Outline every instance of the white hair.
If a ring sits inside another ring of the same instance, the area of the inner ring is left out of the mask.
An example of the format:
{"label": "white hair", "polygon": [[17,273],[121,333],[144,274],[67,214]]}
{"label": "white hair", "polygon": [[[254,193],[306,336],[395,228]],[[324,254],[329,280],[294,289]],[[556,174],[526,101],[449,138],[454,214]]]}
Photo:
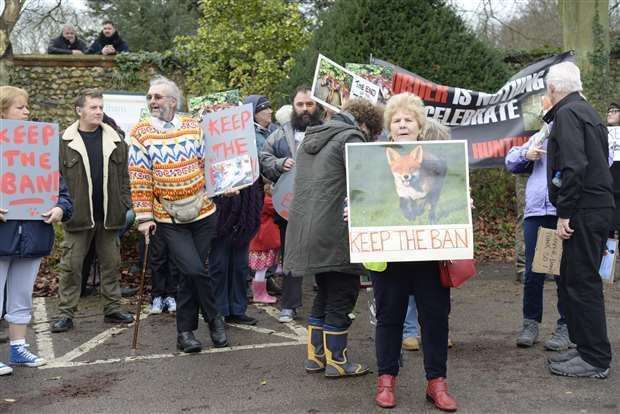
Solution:
{"label": "white hair", "polygon": [[181,93],[178,87],[175,82],[163,76],[158,76],[150,80],[149,85],[150,87],[158,85],[163,85],[167,86],[170,91],[172,97],[176,98],[177,104],[177,108],[180,108],[181,104]]}
{"label": "white hair", "polygon": [[281,125],[290,121],[292,115],[293,109],[292,105],[285,105],[281,107],[280,107],[276,113],[275,116],[277,122]]}
{"label": "white hair", "polygon": [[567,94],[582,91],[582,83],[580,77],[580,70],[573,62],[563,62],[552,66],[551,66],[545,78],[547,86],[553,85],[556,91],[563,94]]}

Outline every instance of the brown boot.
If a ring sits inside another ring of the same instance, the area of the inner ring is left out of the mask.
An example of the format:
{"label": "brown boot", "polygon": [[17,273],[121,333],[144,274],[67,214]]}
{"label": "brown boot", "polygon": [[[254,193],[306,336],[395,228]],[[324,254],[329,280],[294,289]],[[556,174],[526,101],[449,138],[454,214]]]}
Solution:
{"label": "brown boot", "polygon": [[457,410],[457,404],[455,399],[448,393],[447,384],[444,378],[440,377],[429,380],[428,383],[426,393],[427,400],[431,402],[439,409],[443,411],[453,412]]}

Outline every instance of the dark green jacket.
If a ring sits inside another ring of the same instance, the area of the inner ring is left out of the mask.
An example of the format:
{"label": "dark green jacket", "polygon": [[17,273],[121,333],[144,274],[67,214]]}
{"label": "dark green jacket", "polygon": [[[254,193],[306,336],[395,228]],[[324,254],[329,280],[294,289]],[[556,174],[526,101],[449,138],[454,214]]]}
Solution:
{"label": "dark green jacket", "polygon": [[[60,169],[74,202],[73,217],[63,224],[66,231],[80,231],[94,228],[94,223],[92,207],[92,182],[86,149],[83,140],[78,131],[79,122],[75,121],[63,134],[60,145]],[[114,230],[122,228],[125,224],[127,210],[131,208],[131,203],[128,170],[128,149],[126,144],[110,126],[102,124],[103,131],[102,142],[104,171],[103,172],[104,228]]]}
{"label": "dark green jacket", "polygon": [[285,270],[297,276],[335,271],[352,274],[361,274],[363,270],[360,264],[350,264],[348,227],[343,218],[343,210],[346,193],[345,144],[362,142],[366,140],[362,132],[355,127],[353,119],[338,113],[329,121],[321,125],[308,128],[304,139],[297,152],[294,194],[287,227],[284,264]]}

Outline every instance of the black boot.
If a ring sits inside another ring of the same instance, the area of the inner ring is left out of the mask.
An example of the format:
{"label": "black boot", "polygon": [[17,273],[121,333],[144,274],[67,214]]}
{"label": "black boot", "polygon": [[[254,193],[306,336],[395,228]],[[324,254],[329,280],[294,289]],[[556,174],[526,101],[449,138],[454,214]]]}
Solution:
{"label": "black boot", "polygon": [[178,333],[177,340],[177,349],[185,353],[192,353],[201,351],[201,344],[195,337],[192,331],[188,331],[186,332],[182,332]]}
{"label": "black boot", "polygon": [[73,329],[74,325],[72,319],[67,317],[61,317],[55,321],[52,325],[51,328],[51,332],[54,333],[59,333],[68,331],[71,329]]}
{"label": "black boot", "polygon": [[214,346],[218,348],[229,346],[225,329],[225,325],[223,317],[218,315],[214,318],[208,322],[209,327],[210,331],[210,335]]}
{"label": "black boot", "polygon": [[326,360],[325,376],[331,378],[335,378],[351,376],[358,376],[367,374],[369,371],[368,367],[362,364],[349,362],[347,356],[347,342],[348,330],[341,331],[331,330],[326,325],[324,328],[324,341]]}

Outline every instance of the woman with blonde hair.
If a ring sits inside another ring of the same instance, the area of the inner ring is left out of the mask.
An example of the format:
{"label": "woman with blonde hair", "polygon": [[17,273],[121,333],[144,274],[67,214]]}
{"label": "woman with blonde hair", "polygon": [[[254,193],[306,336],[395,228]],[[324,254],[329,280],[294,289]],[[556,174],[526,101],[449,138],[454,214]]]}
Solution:
{"label": "woman with blonde hair", "polygon": [[[51,252],[55,234],[52,224],[69,219],[72,212],[72,202],[69,197],[68,191],[61,177],[57,204],[48,211],[42,214],[40,220],[11,220],[6,217],[9,212],[6,205],[0,205],[0,309],[2,309],[6,284],[6,296],[7,312],[4,317],[8,323],[10,344],[9,364],[33,367],[44,365],[46,361],[29,351],[25,338],[27,326],[31,319],[33,287],[42,258]],[[28,119],[28,93],[22,89],[10,86],[0,86],[0,119],[5,120],[17,120],[24,121]],[[12,368],[0,362],[0,375],[8,375],[13,372]]]}
{"label": "woman with blonde hair", "polygon": [[[422,347],[427,381],[426,398],[439,409],[445,411],[456,411],[457,404],[454,398],[448,393],[446,381],[450,301],[450,289],[442,286],[439,277],[439,267],[436,261],[387,263],[382,271],[372,271],[371,275],[376,306],[376,354],[378,369],[378,380],[375,401],[380,407],[389,408],[396,406],[395,389],[395,381],[399,371],[399,359],[403,334],[403,328],[410,295],[415,295],[421,331]],[[426,118],[422,99],[408,92],[391,96],[384,111],[385,128],[389,131],[391,141],[401,142],[449,139],[449,132],[435,121]],[[435,164],[432,169],[445,175],[446,167],[445,160],[423,160]]]}

